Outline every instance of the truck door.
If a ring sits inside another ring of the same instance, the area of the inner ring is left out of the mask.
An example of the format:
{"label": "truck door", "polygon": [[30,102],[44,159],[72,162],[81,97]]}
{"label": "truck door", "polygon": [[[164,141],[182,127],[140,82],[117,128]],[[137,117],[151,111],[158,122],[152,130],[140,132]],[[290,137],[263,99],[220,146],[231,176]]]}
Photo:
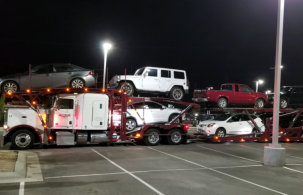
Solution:
{"label": "truck door", "polygon": [[106,128],[107,124],[105,120],[107,115],[105,107],[106,105],[106,101],[98,100],[93,102],[92,115],[92,127],[100,129],[101,128]]}
{"label": "truck door", "polygon": [[53,111],[53,128],[56,129],[72,129],[73,127],[74,109],[74,99],[69,99],[62,98],[58,99],[55,105],[55,107]]}
{"label": "truck door", "polygon": [[252,89],[245,85],[239,85],[240,91],[239,89],[238,95],[239,103],[247,104],[251,104],[255,103],[254,100],[255,98],[253,93],[255,92]]}
{"label": "truck door", "polygon": [[149,91],[160,91],[159,88],[160,82],[159,84],[158,70],[156,69],[147,69],[145,73],[143,74],[143,78],[144,76],[142,83],[143,81],[142,85],[143,83],[143,89]]}

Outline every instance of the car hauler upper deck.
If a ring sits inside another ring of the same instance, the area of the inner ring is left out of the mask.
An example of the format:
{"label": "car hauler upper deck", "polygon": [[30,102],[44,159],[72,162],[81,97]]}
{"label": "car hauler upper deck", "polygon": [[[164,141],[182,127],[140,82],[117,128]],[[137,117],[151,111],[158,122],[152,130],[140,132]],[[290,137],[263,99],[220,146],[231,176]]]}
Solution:
{"label": "car hauler upper deck", "polygon": [[[157,145],[162,139],[166,139],[171,144],[179,144],[185,141],[187,136],[188,125],[173,122],[186,112],[194,104],[186,104],[187,106],[180,114],[167,123],[161,124],[143,125],[130,132],[126,132],[126,117],[127,105],[132,104],[132,98],[128,97],[123,91],[119,90],[91,89],[67,89],[48,89],[37,91],[32,91],[29,89],[24,92],[13,93],[7,92],[7,98],[16,98],[28,107],[28,111],[20,110],[17,112],[25,114],[15,114],[11,108],[7,106],[6,114],[4,138],[5,138],[5,143],[12,142],[12,146],[17,149],[26,149],[32,147],[34,143],[43,144],[68,145],[84,144],[113,143],[120,143],[142,141],[148,145]],[[121,122],[117,127],[113,122],[113,117],[114,109],[117,104],[121,107]],[[47,96],[48,101],[52,101],[49,108],[45,108],[41,109],[39,98]],[[38,120],[38,122],[33,122],[28,124],[19,120],[23,115]]]}

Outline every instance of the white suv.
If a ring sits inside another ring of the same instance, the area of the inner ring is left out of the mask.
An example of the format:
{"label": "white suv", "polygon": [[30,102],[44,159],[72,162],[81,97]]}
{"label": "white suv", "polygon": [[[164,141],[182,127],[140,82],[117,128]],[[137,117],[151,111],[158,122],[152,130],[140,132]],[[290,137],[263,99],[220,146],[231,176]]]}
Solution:
{"label": "white suv", "polygon": [[137,70],[134,75],[119,75],[115,76],[111,79],[109,83],[110,87],[120,88],[126,90],[128,95],[131,96],[135,93],[160,93],[168,95],[172,98],[176,100],[182,100],[185,93],[188,93],[189,87],[187,78],[186,71],[182,70],[154,67],[144,67]]}

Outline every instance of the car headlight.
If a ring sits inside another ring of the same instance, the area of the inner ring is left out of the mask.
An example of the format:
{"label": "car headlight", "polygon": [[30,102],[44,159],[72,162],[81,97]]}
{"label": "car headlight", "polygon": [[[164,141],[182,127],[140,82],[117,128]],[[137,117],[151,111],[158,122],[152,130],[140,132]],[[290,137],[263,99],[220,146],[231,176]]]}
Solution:
{"label": "car headlight", "polygon": [[207,126],[208,127],[212,127],[216,124],[214,123],[212,123]]}

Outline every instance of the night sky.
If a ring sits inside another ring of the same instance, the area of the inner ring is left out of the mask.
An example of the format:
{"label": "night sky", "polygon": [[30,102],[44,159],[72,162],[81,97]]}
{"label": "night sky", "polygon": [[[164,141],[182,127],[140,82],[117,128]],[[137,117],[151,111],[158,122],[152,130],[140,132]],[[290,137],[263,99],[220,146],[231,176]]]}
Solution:
{"label": "night sky", "polygon": [[[276,30],[277,18],[278,0],[140,0],[136,1],[114,0],[85,0],[81,1],[73,0],[7,1],[1,0],[0,5],[1,28],[0,33],[0,75],[26,71],[29,63],[33,65],[55,62],[68,62],[85,67],[95,69],[103,69],[103,54],[100,47],[100,43],[105,40],[110,40],[114,45],[108,56],[109,75],[123,74],[125,67],[128,73],[132,73],[138,68],[144,66],[154,66],[186,69],[191,85],[191,89],[212,86],[216,87],[225,82],[234,82],[245,83],[254,88],[254,81],[260,78],[265,80],[265,85],[259,87],[261,92],[273,88],[274,71],[270,69],[275,63]],[[303,85],[303,0],[286,0],[283,51],[282,85]]]}

